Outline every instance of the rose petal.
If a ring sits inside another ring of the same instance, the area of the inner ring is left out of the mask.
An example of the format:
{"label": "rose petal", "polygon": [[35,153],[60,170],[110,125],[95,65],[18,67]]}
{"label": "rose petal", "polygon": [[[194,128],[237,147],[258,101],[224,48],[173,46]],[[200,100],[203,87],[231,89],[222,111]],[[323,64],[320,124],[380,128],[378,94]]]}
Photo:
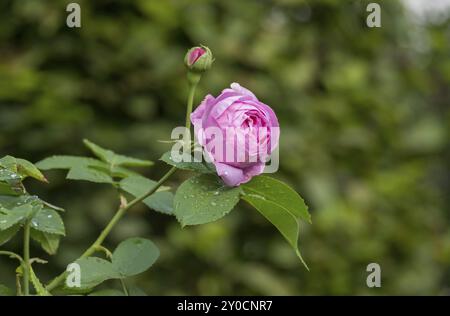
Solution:
{"label": "rose petal", "polygon": [[231,84],[231,89],[242,95],[245,95],[250,96],[255,99],[257,100],[256,96],[249,90],[241,86],[237,83],[235,83],[235,82]]}
{"label": "rose petal", "polygon": [[227,186],[237,186],[243,182],[246,178],[244,175],[243,170],[238,168],[233,167],[223,163],[220,163],[216,162],[214,164],[216,168],[217,173],[222,179]]}
{"label": "rose petal", "polygon": [[206,50],[200,47],[198,47],[193,50],[192,51],[189,56],[189,65],[193,65],[202,55],[206,53]]}
{"label": "rose petal", "polygon": [[[194,125],[197,140],[202,145],[207,156],[211,158],[216,167],[218,175],[222,178],[226,185],[236,186],[249,181],[254,176],[260,174],[264,171],[266,157],[278,146],[279,136],[279,123],[274,111],[267,105],[259,101],[252,92],[236,83],[232,83],[230,88],[224,89],[217,99],[210,95],[206,96],[200,105],[191,115],[191,120]],[[216,138],[216,132],[220,133],[220,138]],[[234,150],[227,155],[227,149]],[[260,131],[266,131],[268,134],[261,134]]]}

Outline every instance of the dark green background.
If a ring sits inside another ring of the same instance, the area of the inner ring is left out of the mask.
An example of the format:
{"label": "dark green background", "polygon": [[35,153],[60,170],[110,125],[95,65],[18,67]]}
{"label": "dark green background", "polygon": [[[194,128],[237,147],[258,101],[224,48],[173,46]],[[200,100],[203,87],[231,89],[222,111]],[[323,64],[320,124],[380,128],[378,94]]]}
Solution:
{"label": "dark green background", "polygon": [[[148,272],[130,281],[151,294],[245,295],[318,294],[450,294],[449,136],[450,132],[449,90],[450,72],[449,19],[424,22],[413,18],[398,1],[378,1],[382,8],[382,28],[369,28],[365,25],[367,1],[255,1],[194,1],[182,0],[78,1],[82,9],[82,28],[70,29],[65,25],[67,1],[33,0],[2,0],[0,4],[0,156],[8,154],[36,161],[53,154],[88,154],[81,141],[84,137],[125,154],[156,160],[170,145],[156,141],[168,139],[172,128],[183,124],[187,89],[183,57],[188,47],[201,43],[210,47],[216,59],[213,68],[203,77],[196,97],[197,103],[208,93],[216,95],[233,81],[247,87],[277,112],[281,126],[280,170],[275,176],[288,182],[304,197],[310,207],[314,224],[302,224],[300,248],[312,271],[307,272],[278,232],[258,213],[242,203],[227,217],[211,224],[181,229],[174,218],[158,214],[142,206],[134,208],[109,237],[111,249],[127,236],[151,237],[161,249],[161,257]],[[34,266],[44,281],[57,274],[94,240],[117,206],[116,194],[107,186],[65,181],[62,172],[50,172],[51,184],[42,186],[30,180],[29,190],[68,210],[64,215],[68,234],[51,264]],[[366,265],[371,262],[380,263],[382,271],[382,288],[366,288]],[[14,281],[14,263],[3,256],[0,260],[0,282],[12,285]],[[158,162],[153,168],[141,171],[156,180],[168,167]],[[1,247],[20,251],[20,237]],[[175,186],[190,174],[181,171],[170,182]],[[38,247],[33,247],[32,255],[49,259]],[[107,286],[121,288],[117,281],[110,281]]]}

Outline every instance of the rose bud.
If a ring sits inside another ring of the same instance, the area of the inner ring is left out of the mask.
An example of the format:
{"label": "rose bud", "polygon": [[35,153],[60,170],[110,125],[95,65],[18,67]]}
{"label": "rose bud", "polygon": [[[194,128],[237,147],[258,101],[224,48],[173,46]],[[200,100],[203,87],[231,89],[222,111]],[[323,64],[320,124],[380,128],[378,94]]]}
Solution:
{"label": "rose bud", "polygon": [[214,60],[213,59],[211,51],[208,47],[204,46],[199,47],[194,47],[189,49],[185,57],[185,64],[190,71],[199,72],[203,72],[211,68],[211,66]]}
{"label": "rose bud", "polygon": [[266,161],[278,145],[279,137],[279,123],[273,110],[267,105],[259,101],[253,93],[236,83],[232,83],[230,88],[226,89],[216,98],[208,94],[191,116],[195,135],[198,142],[203,148],[204,153],[215,166],[217,173],[227,186],[236,186],[249,181],[252,177],[263,173]]}

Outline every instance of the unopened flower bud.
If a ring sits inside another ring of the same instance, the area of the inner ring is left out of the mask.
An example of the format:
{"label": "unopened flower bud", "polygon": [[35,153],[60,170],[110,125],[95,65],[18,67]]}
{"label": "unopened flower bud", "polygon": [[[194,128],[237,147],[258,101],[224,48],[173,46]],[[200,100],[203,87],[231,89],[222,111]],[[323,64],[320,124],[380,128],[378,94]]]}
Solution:
{"label": "unopened flower bud", "polygon": [[197,72],[202,72],[206,71],[211,68],[212,62],[213,64],[213,59],[211,51],[208,47],[204,46],[194,47],[189,49],[185,57],[185,64],[190,71]]}

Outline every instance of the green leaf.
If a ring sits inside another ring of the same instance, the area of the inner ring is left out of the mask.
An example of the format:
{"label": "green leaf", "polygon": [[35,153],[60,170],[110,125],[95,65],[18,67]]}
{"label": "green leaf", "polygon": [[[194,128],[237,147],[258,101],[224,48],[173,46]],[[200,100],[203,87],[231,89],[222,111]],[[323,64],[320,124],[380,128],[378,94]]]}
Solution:
{"label": "green leaf", "polygon": [[[149,191],[156,185],[156,181],[149,179],[139,175],[136,176],[128,177],[120,181],[119,186],[125,191],[129,193],[137,196],[142,195]],[[162,186],[158,188],[157,192],[167,191],[171,188],[167,186]]]}
{"label": "green leaf", "polygon": [[101,290],[90,293],[89,296],[125,296],[125,295],[122,291],[115,289],[103,289],[105,290]]}
{"label": "green leaf", "polygon": [[239,200],[240,188],[234,188],[226,187],[220,179],[216,176],[203,174],[191,178],[182,183],[179,187],[175,195],[174,202],[174,212],[178,220],[182,226],[202,224],[211,222],[221,218],[232,210]]}
{"label": "green leaf", "polygon": [[65,156],[63,155],[59,156],[54,156],[46,158],[35,164],[40,170],[64,169],[70,169],[76,167],[83,167],[87,166],[94,167],[107,167],[109,166],[105,163],[96,159],[86,157],[76,156]]}
{"label": "green leaf", "polygon": [[46,178],[42,174],[36,166],[32,163],[24,159],[17,158],[10,156],[4,156],[0,161],[0,181],[7,181],[9,182],[13,180],[20,181],[27,177],[32,177],[40,181],[47,182]]}
{"label": "green leaf", "polygon": [[295,251],[297,255],[306,267],[308,268],[301,255],[298,249],[299,225],[299,220],[302,219],[311,222],[310,214],[304,200],[293,190],[288,186],[282,182],[267,176],[259,176],[254,178],[249,182],[241,185],[243,195],[242,198],[253,206],[277,228]]}
{"label": "green leaf", "polygon": [[156,192],[149,197],[142,201],[145,204],[152,209],[167,215],[173,215],[174,195],[172,192],[166,192]]}
{"label": "green leaf", "polygon": [[[90,293],[89,296],[125,296],[125,295],[122,291],[115,289],[103,289],[105,290],[101,290]],[[129,286],[128,290],[129,294],[129,296],[147,296],[147,294],[139,288],[135,286]]]}
{"label": "green leaf", "polygon": [[11,186],[10,184],[0,182],[0,195],[19,195],[23,193],[23,188],[15,186]]}
{"label": "green leaf", "polygon": [[67,179],[76,180],[83,180],[98,183],[113,183],[113,181],[112,177],[108,174],[104,172],[94,168],[87,166],[79,166],[77,167],[71,168],[68,174],[67,175]]}
{"label": "green leaf", "polygon": [[67,179],[88,181],[98,183],[113,183],[113,179],[110,175],[110,170],[108,165],[101,161],[92,158],[73,156],[52,156],[41,161],[36,164],[41,170],[60,169],[70,169],[67,175]]}
{"label": "green leaf", "polygon": [[147,296],[147,295],[143,290],[136,286],[130,285],[128,288],[129,296]]}
{"label": "green leaf", "polygon": [[134,276],[143,272],[152,266],[159,256],[159,249],[149,240],[141,238],[131,238],[121,242],[114,252],[112,258],[112,263],[118,272],[124,277]]}
{"label": "green leaf", "polygon": [[[36,164],[41,170],[62,169],[77,169],[79,168],[83,170],[87,168],[90,170],[98,171],[111,177],[124,178],[136,175],[136,173],[123,167],[115,165],[116,166],[112,166],[105,162],[95,159],[86,157],[76,156],[52,156],[41,161]],[[102,177],[101,183],[109,183],[109,178],[106,177]]]}
{"label": "green leaf", "polygon": [[20,225],[18,224],[16,224],[4,230],[0,230],[0,246],[4,244],[10,240],[19,230],[20,229]]}
{"label": "green leaf", "polygon": [[7,195],[19,195],[24,193],[25,189],[22,184],[23,176],[19,174],[17,167],[17,162],[15,157],[9,156],[5,156],[0,159],[0,194]]}
{"label": "green leaf", "polygon": [[0,181],[3,181],[9,183],[15,182],[19,182],[23,179],[22,178],[17,172],[12,171],[8,169],[0,168]]}
{"label": "green leaf", "polygon": [[76,291],[90,289],[107,280],[121,278],[121,276],[115,268],[112,263],[106,260],[96,257],[88,257],[79,259],[75,262],[80,266],[80,288],[75,288],[71,289]]}
{"label": "green leaf", "polygon": [[287,209],[276,203],[265,199],[264,197],[256,195],[248,195],[248,194],[241,197],[256,209],[269,221],[276,227],[291,246],[307,269],[309,270],[298,249],[299,225],[299,220],[291,213]]}
{"label": "green leaf", "polygon": [[195,162],[193,157],[189,154],[185,154],[187,157],[187,159],[182,159],[186,161],[192,161],[190,162],[176,162],[171,156],[171,151],[167,151],[169,152],[164,153],[160,159],[162,161],[172,166],[174,166],[180,169],[194,171],[201,173],[215,173],[215,170],[213,165],[209,164],[205,164],[202,162]]}
{"label": "green leaf", "polygon": [[69,290],[76,292],[82,292],[90,289],[109,279],[119,279],[141,273],[148,269],[156,260],[159,255],[159,250],[150,240],[139,238],[131,238],[119,244],[112,256],[112,262],[96,257],[90,257],[79,259],[75,262],[80,266],[81,280],[79,288],[70,288]]}
{"label": "green leaf", "polygon": [[16,158],[8,155],[3,157],[0,160],[0,167],[2,167],[11,171],[16,172],[17,172],[17,163]]}
{"label": "green leaf", "polygon": [[143,160],[130,157],[114,153],[113,151],[105,149],[93,143],[86,139],[85,138],[84,143],[93,153],[95,155],[103,161],[108,163],[113,166],[119,166],[140,167],[144,167],[153,165],[153,162],[147,160]]}
{"label": "green leaf", "polygon": [[18,206],[29,204],[35,207],[44,205],[43,204],[43,203],[37,196],[33,196],[26,194],[24,195],[16,196],[4,195],[0,195],[0,208],[2,207],[10,210]]}
{"label": "green leaf", "polygon": [[24,178],[29,176],[43,182],[48,182],[47,180],[44,176],[35,165],[28,161],[24,159],[16,158],[17,164],[18,173],[24,177]]}
{"label": "green leaf", "polygon": [[60,235],[65,235],[65,229],[64,224],[60,216],[57,212],[52,209],[48,208],[43,208],[35,214],[31,220],[31,227],[36,230],[46,233]]}
{"label": "green leaf", "polygon": [[91,168],[96,169],[97,169],[116,178],[124,178],[132,176],[138,176],[139,174],[128,169],[123,167],[117,166],[112,166],[112,167],[105,164],[105,167],[94,166]]}
{"label": "green leaf", "polygon": [[32,239],[36,240],[41,246],[49,255],[53,255],[57,252],[59,245],[60,240],[60,236],[55,234],[47,233],[40,231],[36,230],[32,228],[31,231],[31,235]]}
{"label": "green leaf", "polygon": [[64,213],[64,209],[51,204],[43,200],[38,197],[27,194],[24,194],[19,196],[4,195],[0,195],[0,208],[11,209],[17,206],[29,204],[36,208],[47,207]]}
{"label": "green leaf", "polygon": [[15,296],[15,292],[11,289],[2,284],[0,284],[0,296]]}
{"label": "green leaf", "polygon": [[250,182],[241,185],[244,195],[254,195],[265,199],[275,203],[289,212],[295,217],[311,223],[311,218],[307,206],[304,201],[297,192],[284,183],[271,177],[261,175],[253,178]]}
{"label": "green leaf", "polygon": [[[170,192],[163,192],[170,187],[162,186],[153,194],[150,197],[146,198],[143,202],[152,209],[161,212],[165,214],[173,214],[173,194]],[[153,187],[156,185],[156,182],[141,176],[131,176],[120,181],[119,185],[122,190],[136,197],[140,196],[146,193]]]}
{"label": "green leaf", "polygon": [[24,205],[18,206],[10,210],[4,208],[0,209],[1,213],[0,214],[0,231],[5,230],[17,224],[21,224],[27,220],[32,215],[35,210],[31,204],[26,204]]}

